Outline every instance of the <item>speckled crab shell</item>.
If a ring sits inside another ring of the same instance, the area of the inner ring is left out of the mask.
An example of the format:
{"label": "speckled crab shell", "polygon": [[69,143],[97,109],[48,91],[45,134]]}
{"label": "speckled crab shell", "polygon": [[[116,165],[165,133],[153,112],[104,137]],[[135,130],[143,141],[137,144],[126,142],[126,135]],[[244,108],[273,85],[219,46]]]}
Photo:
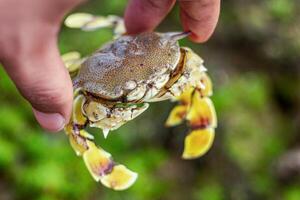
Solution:
{"label": "speckled crab shell", "polygon": [[94,96],[108,100],[120,100],[123,102],[127,102],[137,100],[145,95],[149,89],[153,87],[158,89],[150,94],[148,93],[147,99],[149,99],[157,94],[160,88],[169,80],[170,72],[176,68],[180,58],[180,48],[177,40],[171,38],[172,35],[156,33],[144,33],[136,36],[122,36],[113,42],[106,45],[87,59],[82,65],[76,80],[78,87]]}

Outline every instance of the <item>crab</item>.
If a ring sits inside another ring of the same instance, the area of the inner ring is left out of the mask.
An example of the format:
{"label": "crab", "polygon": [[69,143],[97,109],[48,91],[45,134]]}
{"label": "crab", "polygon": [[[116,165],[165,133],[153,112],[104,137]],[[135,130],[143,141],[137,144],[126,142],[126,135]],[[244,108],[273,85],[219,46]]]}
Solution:
{"label": "crab", "polygon": [[189,48],[179,46],[178,40],[188,36],[190,32],[176,32],[160,33],[154,32],[131,35],[126,34],[122,18],[115,16],[102,17],[84,13],[75,13],[66,18],[65,25],[71,28],[80,28],[86,31],[107,27],[112,27],[116,36],[114,40],[105,45],[88,57],[82,58],[78,52],[71,52],[63,55],[62,58],[72,77],[74,88],[74,95],[73,110],[71,120],[65,127],[65,131],[76,154],[83,157],[85,163],[92,177],[107,187],[116,190],[123,190],[129,188],[136,180],[138,175],[125,166],[114,161],[110,153],[95,144],[93,136],[86,131],[86,127],[96,127],[102,129],[105,139],[111,130],[115,130],[140,115],[149,107],[149,103],[170,100],[179,103],[171,112],[166,122],[166,126],[174,126],[186,122],[190,130],[185,139],[185,145],[182,157],[186,159],[198,158],[208,151],[212,144],[214,137],[214,131],[217,125],[216,113],[210,97],[212,93],[212,83],[206,72],[202,59]]}

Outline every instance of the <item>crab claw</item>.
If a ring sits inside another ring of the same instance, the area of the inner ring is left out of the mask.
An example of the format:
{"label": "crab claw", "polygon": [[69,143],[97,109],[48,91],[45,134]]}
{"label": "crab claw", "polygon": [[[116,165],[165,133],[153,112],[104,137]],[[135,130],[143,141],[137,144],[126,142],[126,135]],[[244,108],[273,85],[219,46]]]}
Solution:
{"label": "crab claw", "polygon": [[186,121],[189,125],[192,131],[186,136],[185,141],[184,150],[182,158],[187,159],[191,159],[196,158],[201,156],[208,151],[211,146],[213,142],[214,136],[214,129],[217,125],[217,119],[215,110],[212,102],[209,97],[212,95],[212,84],[210,79],[207,74],[203,72],[200,77],[200,80],[196,86],[187,88],[181,95],[175,98],[175,100],[179,101],[179,105],[175,106],[171,112],[166,122],[166,126],[174,126]]}
{"label": "crab claw", "polygon": [[175,126],[180,124],[185,120],[191,101],[191,97],[194,90],[195,89],[191,87],[185,91],[178,97],[176,97],[176,100],[178,100],[180,104],[174,107],[169,115],[168,119],[166,121],[165,125],[169,127]]}
{"label": "crab claw", "polygon": [[185,105],[178,105],[174,107],[171,112],[165,124],[166,126],[170,127],[175,126],[180,124],[184,121],[187,111],[187,106]]}
{"label": "crab claw", "polygon": [[214,129],[217,125],[217,120],[215,110],[213,104],[210,99],[206,97],[202,98],[200,90],[195,90],[195,93],[193,94],[191,106],[186,117],[187,120],[192,130],[185,139],[185,144],[184,151],[182,157],[185,159],[192,159],[200,157],[208,151],[212,144],[214,139]]}
{"label": "crab claw", "polygon": [[85,151],[86,151],[88,147],[87,148],[86,140],[82,137],[81,137],[78,135],[74,134],[70,134],[69,137],[69,141],[71,145],[77,156],[79,156],[83,155]]}
{"label": "crab claw", "polygon": [[77,95],[79,96],[75,97],[73,104],[73,108],[72,119],[73,120],[75,124],[82,125],[86,124],[87,118],[83,115],[82,110],[83,105],[86,100],[84,96],[82,95]]}
{"label": "crab claw", "polygon": [[200,129],[194,130],[186,136],[184,146],[184,150],[182,156],[182,158],[187,159],[194,159],[199,157],[206,153],[210,148],[212,145],[214,138],[214,128],[210,128],[206,129]]}
{"label": "crab claw", "polygon": [[176,98],[181,104],[188,106],[190,106],[192,98],[193,93],[195,89],[194,87],[190,87],[186,89],[180,96]]}
{"label": "crab claw", "polygon": [[212,101],[207,97],[202,98],[200,92],[196,90],[195,91],[195,92],[192,99],[192,103],[187,115],[186,118],[188,121],[192,130],[199,129],[203,129],[209,127],[216,128],[217,124],[217,119],[215,110]]}
{"label": "crab claw", "polygon": [[81,58],[81,56],[79,52],[75,51],[71,51],[71,52],[66,53],[61,56],[63,62],[68,71],[72,78],[73,77],[76,75],[80,68],[82,63],[84,62],[85,58]]}
{"label": "crab claw", "polygon": [[83,154],[84,161],[90,173],[97,182],[99,181],[105,186],[112,189],[117,190],[124,190],[128,188],[136,181],[137,177],[137,173],[133,172],[128,169],[123,165],[116,164],[114,163],[110,154],[102,149],[97,147],[93,142],[88,141],[88,145],[89,149]]}
{"label": "crab claw", "polygon": [[102,176],[103,176],[111,171],[114,165],[114,164],[111,158],[111,155],[102,149],[98,148],[93,142],[88,141],[88,150],[84,152],[83,157],[85,163],[89,171],[95,180],[98,181],[100,180]]}
{"label": "crab claw", "polygon": [[127,189],[132,185],[133,185],[136,180],[138,176],[138,174],[129,170],[123,165],[115,165],[110,173],[102,177],[100,180],[103,185],[109,188],[111,188],[115,190],[123,190]]}

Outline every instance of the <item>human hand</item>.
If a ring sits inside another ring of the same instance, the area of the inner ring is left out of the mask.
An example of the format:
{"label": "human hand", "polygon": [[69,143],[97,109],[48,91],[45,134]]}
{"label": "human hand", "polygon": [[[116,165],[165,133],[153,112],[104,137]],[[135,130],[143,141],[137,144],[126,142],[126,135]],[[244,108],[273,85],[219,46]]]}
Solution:
{"label": "human hand", "polygon": [[[34,114],[37,120],[44,129],[52,131],[57,131],[63,128],[68,121],[70,117],[72,101],[72,85],[70,77],[61,60],[57,46],[57,35],[63,16],[74,7],[85,0],[0,0],[0,47],[0,61],[22,95],[29,101],[33,108]],[[191,39],[196,42],[204,42],[210,37],[216,25],[219,13],[220,0],[204,0],[194,1],[180,0],[181,14],[181,19],[184,29],[192,32]],[[173,7],[175,0],[131,0],[126,10],[125,19],[126,26],[129,33],[137,33],[154,29]]]}
{"label": "human hand", "polygon": [[[184,31],[191,31],[190,39],[196,42],[203,42],[207,41],[212,34],[216,26],[218,20],[220,9],[220,0],[178,0],[180,7],[180,16]],[[125,13],[125,23],[128,33],[135,33],[153,30],[163,19],[169,12],[175,4],[176,0],[130,0]]]}
{"label": "human hand", "polygon": [[61,60],[57,45],[57,36],[63,16],[74,7],[83,1],[81,0],[0,0],[0,61],[22,95],[29,101],[32,106],[34,114],[37,120],[44,129],[51,131],[57,131],[63,128],[65,124],[69,120],[73,96],[71,79]]}

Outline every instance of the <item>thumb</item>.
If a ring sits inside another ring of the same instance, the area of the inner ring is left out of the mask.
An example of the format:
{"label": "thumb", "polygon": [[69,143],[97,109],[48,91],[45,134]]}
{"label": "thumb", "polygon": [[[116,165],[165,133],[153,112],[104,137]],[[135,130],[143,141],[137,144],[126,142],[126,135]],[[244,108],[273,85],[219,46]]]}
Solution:
{"label": "thumb", "polygon": [[24,98],[27,99],[33,108],[33,112],[38,122],[44,129],[55,132],[61,130],[68,121],[71,113],[72,97],[72,83],[69,75],[61,60],[57,46],[56,36],[48,38],[40,37],[43,39],[39,40],[39,35],[31,40],[27,37],[25,41],[21,39],[16,46],[16,51],[12,59],[4,59],[4,67],[11,78]]}

